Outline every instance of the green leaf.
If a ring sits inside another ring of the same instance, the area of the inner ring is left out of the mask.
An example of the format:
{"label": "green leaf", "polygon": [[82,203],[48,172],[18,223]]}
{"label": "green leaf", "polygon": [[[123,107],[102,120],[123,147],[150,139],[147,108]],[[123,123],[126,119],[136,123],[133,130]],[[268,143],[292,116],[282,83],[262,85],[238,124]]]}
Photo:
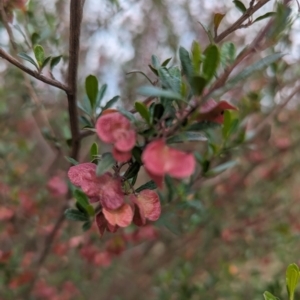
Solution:
{"label": "green leaf", "polygon": [[80,116],[79,119],[80,123],[82,126],[82,128],[94,128],[93,124],[91,122],[88,118],[84,116]]}
{"label": "green leaf", "polygon": [[150,115],[147,107],[144,103],[140,102],[135,102],[135,107],[136,111],[140,114],[143,119],[145,119],[148,124],[150,124]]}
{"label": "green leaf", "polygon": [[128,179],[132,178],[137,175],[140,169],[140,163],[137,161],[130,165],[130,166],[126,171],[124,175],[124,178],[128,180]]}
{"label": "green leaf", "polygon": [[137,193],[141,192],[143,190],[148,189],[153,190],[157,188],[157,187],[156,183],[152,180],[150,181],[149,181],[146,183],[142,185],[138,188],[136,190]]}
{"label": "green leaf", "polygon": [[167,139],[167,143],[169,144],[186,142],[187,141],[207,141],[207,137],[202,133],[198,132],[192,132],[188,131],[186,132],[180,133]]}
{"label": "green leaf", "polygon": [[97,99],[95,107],[99,107],[104,96],[106,92],[107,88],[107,84],[103,84],[100,89],[97,96]]}
{"label": "green leaf", "polygon": [[269,12],[265,14],[256,18],[253,22],[254,23],[259,21],[273,16],[277,14],[274,12]]}
{"label": "green leaf", "polygon": [[110,169],[112,168],[115,163],[115,161],[111,153],[104,153],[102,156],[101,160],[98,163],[96,171],[97,176],[101,176],[102,175]]}
{"label": "green leaf", "polygon": [[294,300],[294,293],[296,288],[299,281],[299,269],[297,265],[295,264],[290,264],[287,269],[286,272],[286,284],[289,296],[289,300]]}
{"label": "green leaf", "polygon": [[165,110],[164,106],[160,103],[156,103],[158,104],[154,104],[154,105],[151,116],[151,123],[152,123],[156,124],[158,120],[159,121],[163,115]]}
{"label": "green leaf", "polygon": [[234,77],[228,81],[226,85],[226,89],[229,89],[234,86],[240,81],[244,81],[245,79],[249,77],[256,72],[260,71],[264,69],[276,61],[284,56],[284,54],[280,53],[275,53],[263,58],[250,66],[246,68]]}
{"label": "green leaf", "polygon": [[117,108],[119,112],[127,118],[133,123],[137,122],[136,121],[136,120],[133,114],[125,109],[121,107],[119,107]]}
{"label": "green leaf", "polygon": [[62,57],[62,55],[58,55],[60,56],[53,57],[51,60],[50,65],[50,69],[53,70],[53,69],[60,61]]}
{"label": "green leaf", "polygon": [[172,57],[171,57],[167,59],[161,64],[161,66],[166,67],[168,64],[172,59]]}
{"label": "green leaf", "polygon": [[66,160],[72,164],[73,165],[78,165],[79,163],[79,162],[72,158],[67,156],[65,156]]}
{"label": "green leaf", "polygon": [[43,47],[40,45],[35,45],[34,48],[34,54],[40,68],[41,68],[45,59],[45,55]]}
{"label": "green leaf", "polygon": [[190,131],[201,131],[206,130],[212,128],[220,127],[220,124],[213,122],[208,121],[204,121],[204,122],[195,123],[188,126],[187,125],[187,130]]}
{"label": "green leaf", "polygon": [[98,154],[98,146],[96,142],[94,142],[91,147],[90,150],[90,154],[91,160],[94,160],[95,158]]}
{"label": "green leaf", "polygon": [[37,43],[40,39],[40,35],[38,33],[34,32],[31,36],[31,41],[33,46],[37,44]]}
{"label": "green leaf", "polygon": [[214,176],[231,168],[232,168],[237,165],[237,162],[235,161],[230,161],[219,165],[216,167],[212,169],[208,172],[205,174],[208,176]]}
{"label": "green leaf", "polygon": [[277,300],[279,299],[270,293],[271,292],[266,291],[263,295],[265,300]]}
{"label": "green leaf", "polygon": [[25,53],[22,52],[18,54],[18,56],[34,65],[38,71],[39,68],[35,61],[29,56]]}
{"label": "green leaf", "polygon": [[169,175],[166,175],[165,177],[165,181],[168,192],[167,195],[167,201],[170,202],[172,201],[175,193],[175,186],[172,179]]}
{"label": "green leaf", "polygon": [[189,53],[185,48],[181,47],[180,47],[179,51],[179,55],[181,63],[183,74],[186,75],[188,80],[190,80],[190,77],[191,79],[194,73],[194,69],[193,66]]}
{"label": "green leaf", "polygon": [[217,46],[215,45],[210,45],[205,49],[204,53],[205,57],[203,63],[202,70],[204,78],[206,78],[207,82],[208,82],[212,79],[216,72],[219,64],[220,58],[219,50]]}
{"label": "green leaf", "polygon": [[193,76],[191,79],[191,86],[193,90],[194,95],[201,95],[207,83],[207,80],[204,78],[200,76]]}
{"label": "green leaf", "polygon": [[179,89],[180,83],[180,82],[177,78],[173,78],[165,67],[162,67],[158,69],[158,74],[164,88],[169,89],[175,92],[179,92],[178,87]]}
{"label": "green leaf", "polygon": [[91,227],[92,226],[92,222],[90,221],[88,221],[84,223],[83,222],[82,229],[84,232],[88,231]]}
{"label": "green leaf", "polygon": [[236,55],[236,51],[235,46],[233,43],[229,42],[226,42],[222,45],[221,50],[220,59],[223,66],[225,66],[234,62]]}
{"label": "green leaf", "polygon": [[89,217],[88,214],[86,214],[78,210],[74,209],[67,209],[64,214],[68,220],[78,221],[82,221],[84,222],[89,221]]}
{"label": "green leaf", "polygon": [[98,92],[98,79],[93,75],[88,75],[85,82],[85,87],[87,95],[90,101],[91,107],[94,108],[96,103]]}
{"label": "green leaf", "polygon": [[110,108],[119,100],[120,96],[115,96],[111,99],[110,99],[102,109],[102,111],[106,110],[106,109]]}
{"label": "green leaf", "polygon": [[233,2],[235,5],[237,9],[238,9],[244,14],[247,10],[245,6],[241,1],[235,0]]}
{"label": "green leaf", "polygon": [[89,200],[85,193],[82,191],[78,189],[75,189],[73,192],[73,194],[76,200],[80,205],[82,207],[85,209],[86,209],[86,208],[89,204]]}
{"label": "green leaf", "polygon": [[158,74],[157,70],[150,65],[148,65],[152,72],[157,76],[158,76]]}
{"label": "green leaf", "polygon": [[158,69],[160,66],[160,62],[157,56],[153,55],[152,54],[151,60],[152,64],[155,69]]}
{"label": "green leaf", "polygon": [[43,63],[41,67],[42,70],[47,64],[48,64],[51,59],[51,56],[50,56],[46,58]]}
{"label": "green leaf", "polygon": [[217,31],[219,26],[225,15],[226,14],[216,13],[214,16],[214,28],[216,35],[217,33]]}
{"label": "green leaf", "polygon": [[197,41],[193,41],[191,53],[192,53],[192,59],[193,69],[195,74],[199,74],[200,70],[201,60],[202,62],[201,55],[201,49],[200,45]]}
{"label": "green leaf", "polygon": [[141,159],[142,153],[142,149],[136,146],[132,149],[132,154],[136,161],[141,165],[143,164],[142,160]]}
{"label": "green leaf", "polygon": [[222,131],[223,138],[226,139],[228,138],[230,129],[231,127],[231,115],[230,111],[226,110],[224,112],[224,119]]}
{"label": "green leaf", "polygon": [[180,94],[177,93],[169,90],[165,90],[152,86],[142,86],[144,87],[140,87],[137,92],[142,95],[149,96],[159,97],[163,97],[168,99],[179,100],[183,100]]}

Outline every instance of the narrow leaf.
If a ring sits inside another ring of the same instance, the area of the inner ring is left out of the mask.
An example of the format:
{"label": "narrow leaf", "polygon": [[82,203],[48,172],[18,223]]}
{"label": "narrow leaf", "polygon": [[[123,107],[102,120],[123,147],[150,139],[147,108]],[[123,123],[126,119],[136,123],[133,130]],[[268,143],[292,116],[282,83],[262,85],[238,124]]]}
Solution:
{"label": "narrow leaf", "polygon": [[220,57],[222,65],[225,66],[234,62],[236,55],[236,51],[235,46],[233,43],[229,42],[226,42],[222,45],[221,50]]}
{"label": "narrow leaf", "polygon": [[133,114],[128,111],[125,109],[121,107],[119,107],[117,108],[119,112],[127,118],[133,123],[137,122],[136,121],[136,120]]}
{"label": "narrow leaf", "polygon": [[228,138],[229,134],[228,134],[230,130],[231,126],[231,115],[230,111],[226,110],[225,109],[224,115],[224,119],[222,131],[223,138],[226,139]]}
{"label": "narrow leaf", "polygon": [[79,162],[72,158],[67,156],[65,156],[66,160],[72,164],[73,165],[78,165],[79,163]]}
{"label": "narrow leaf", "polygon": [[50,65],[50,69],[52,70],[60,61],[62,57],[62,55],[58,55],[60,56],[53,57],[51,60]]}
{"label": "narrow leaf", "polygon": [[161,66],[166,67],[168,64],[172,59],[172,57],[171,57],[167,59],[161,64]]}
{"label": "narrow leaf", "polygon": [[135,107],[136,111],[140,114],[143,119],[145,119],[148,124],[150,124],[150,115],[147,107],[144,103],[140,102],[135,102]]}
{"label": "narrow leaf", "polygon": [[237,9],[238,9],[244,14],[247,10],[245,6],[241,1],[235,0],[233,2],[235,5]]}
{"label": "narrow leaf", "polygon": [[152,86],[144,86],[140,88],[139,88],[137,92],[142,95],[149,96],[162,97],[170,99],[178,100],[182,100],[182,98],[180,94],[174,92],[169,90],[165,90]]}
{"label": "narrow leaf", "polygon": [[91,107],[94,108],[95,106],[98,93],[98,79],[93,75],[88,75],[85,82],[85,87],[87,95],[90,101]]}
{"label": "narrow leaf", "polygon": [[132,178],[137,175],[140,169],[140,163],[137,161],[130,165],[130,166],[126,171],[124,175],[124,178],[127,179],[127,180]]}
{"label": "narrow leaf", "polygon": [[277,300],[279,299],[270,293],[271,292],[266,291],[263,295],[265,300]]}
{"label": "narrow leaf", "polygon": [[138,188],[136,190],[137,193],[141,192],[143,190],[148,189],[152,190],[157,188],[157,186],[154,181],[150,180],[152,181],[149,181],[146,183],[142,185]]}
{"label": "narrow leaf", "polygon": [[65,214],[66,218],[70,220],[77,221],[82,221],[84,222],[89,221],[89,216],[86,214],[78,210],[74,209],[67,209],[64,214]]}
{"label": "narrow leaf", "polygon": [[273,16],[277,14],[274,12],[269,12],[265,14],[256,18],[253,22],[254,23],[259,21]]}
{"label": "narrow leaf", "polygon": [[200,76],[193,76],[191,79],[191,86],[193,90],[194,95],[201,95],[207,83],[207,80],[204,78]]}
{"label": "narrow leaf", "polygon": [[203,133],[199,132],[192,132],[188,131],[186,132],[180,133],[167,139],[167,143],[169,144],[186,142],[187,141],[207,141],[207,137]]}
{"label": "narrow leaf", "polygon": [[295,264],[290,264],[287,269],[286,272],[286,283],[289,296],[289,299],[292,300],[294,299],[294,293],[296,288],[299,281],[299,269],[297,265]]}
{"label": "narrow leaf", "polygon": [[101,160],[98,163],[96,171],[97,176],[101,176],[102,175],[110,169],[112,168],[115,163],[115,161],[111,153],[104,153],[102,156]]}
{"label": "narrow leaf", "polygon": [[228,88],[235,86],[239,81],[243,81],[247,78],[249,77],[256,72],[264,69],[276,61],[284,56],[284,54],[280,53],[275,53],[263,58],[250,66],[246,68],[233,78],[229,80],[226,86]]}
{"label": "narrow leaf", "polygon": [[51,59],[51,56],[50,56],[46,58],[43,63],[41,67],[42,70],[47,64],[48,64]]}
{"label": "narrow leaf", "polygon": [[85,193],[80,190],[76,189],[73,193],[76,200],[85,210],[86,208],[89,204],[89,202],[88,198]]}
{"label": "narrow leaf", "polygon": [[156,69],[150,65],[148,65],[148,66],[155,75],[158,76],[158,73]]}
{"label": "narrow leaf", "polygon": [[91,147],[90,150],[90,156],[93,161],[98,154],[98,146],[96,142],[94,142]]}
{"label": "narrow leaf", "polygon": [[88,222],[83,223],[82,228],[83,231],[85,232],[89,230],[92,226],[92,222],[90,221],[86,221]]}
{"label": "narrow leaf", "polygon": [[219,64],[220,58],[219,50],[217,46],[215,45],[209,45],[204,52],[205,58],[203,62],[202,70],[203,74],[207,81],[208,82],[212,79],[217,70]]}
{"label": "narrow leaf", "polygon": [[117,104],[118,99],[119,101],[120,96],[114,96],[113,98],[108,101],[105,105],[102,110],[103,111],[107,109],[112,107],[116,102]]}
{"label": "narrow leaf", "polygon": [[34,48],[34,54],[40,68],[42,67],[45,57],[45,55],[43,47],[40,45],[35,45]]}
{"label": "narrow leaf", "polygon": [[214,16],[214,28],[216,35],[217,33],[217,31],[219,26],[225,15],[226,14],[216,13]]}
{"label": "narrow leaf", "polygon": [[191,53],[192,53],[192,61],[194,72],[195,74],[199,74],[200,70],[201,60],[201,49],[200,45],[197,41],[193,41]]}
{"label": "narrow leaf", "polygon": [[221,164],[218,166],[212,169],[208,172],[207,171],[206,175],[211,176],[213,176],[225,171],[231,168],[232,168],[237,165],[237,162],[235,161],[231,161]]}
{"label": "narrow leaf", "polygon": [[35,61],[29,56],[25,53],[21,52],[23,53],[19,53],[18,56],[34,65],[36,68],[36,69],[40,69],[39,68]]}
{"label": "narrow leaf", "polygon": [[152,64],[155,69],[158,69],[160,66],[160,62],[157,56],[153,55],[152,54],[151,60]]}
{"label": "narrow leaf", "polygon": [[183,74],[186,75],[189,80],[193,75],[194,72],[192,62],[189,53],[185,48],[181,47],[180,47],[179,51],[179,55],[181,63]]}
{"label": "narrow leaf", "polygon": [[106,92],[107,88],[107,84],[103,84],[100,89],[97,96],[97,99],[95,107],[99,107],[104,96]]}

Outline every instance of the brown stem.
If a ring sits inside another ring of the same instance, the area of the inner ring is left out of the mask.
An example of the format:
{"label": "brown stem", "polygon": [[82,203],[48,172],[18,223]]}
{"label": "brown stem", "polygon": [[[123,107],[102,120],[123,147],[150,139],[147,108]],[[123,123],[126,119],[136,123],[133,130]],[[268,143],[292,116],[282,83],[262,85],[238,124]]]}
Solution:
{"label": "brown stem", "polygon": [[2,49],[0,47],[0,57],[1,57],[17,67],[26,73],[39,80],[50,85],[58,88],[67,92],[68,92],[68,87],[64,84],[58,81],[47,77],[41,74],[40,74],[36,71],[32,70],[29,68],[25,66],[16,59],[7,53]]}
{"label": "brown stem", "polygon": [[[65,90],[68,98],[68,108],[72,140],[72,144],[70,156],[77,160],[79,155],[80,145],[80,134],[78,121],[77,100],[77,78],[80,44],[80,32],[84,0],[71,0],[70,7],[70,26],[69,49],[69,57],[68,80],[68,86]],[[30,284],[26,292],[28,298],[38,277],[39,270],[43,265],[47,258],[57,233],[61,227],[65,219],[64,212],[68,205],[65,205],[61,211],[52,230],[48,236],[46,237],[44,247],[37,261],[36,270],[36,275]],[[70,191],[65,199],[68,200],[71,196]]]}
{"label": "brown stem", "polygon": [[214,38],[214,42],[217,43],[218,43],[221,41],[230,34],[238,29],[243,28],[243,23],[252,15],[263,6],[268,2],[271,0],[259,0],[261,1],[257,1],[256,5],[250,5],[250,6],[244,14],[233,24],[228,28],[225,30],[220,34]]}

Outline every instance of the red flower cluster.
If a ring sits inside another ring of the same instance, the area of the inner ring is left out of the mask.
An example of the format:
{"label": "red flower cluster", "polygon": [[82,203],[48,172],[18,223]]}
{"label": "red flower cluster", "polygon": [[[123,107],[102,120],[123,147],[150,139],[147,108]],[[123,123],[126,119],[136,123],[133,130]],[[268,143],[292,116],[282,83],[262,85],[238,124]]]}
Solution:
{"label": "red flower cluster", "polygon": [[165,175],[169,175],[172,177],[180,179],[188,177],[194,173],[196,165],[194,156],[191,154],[183,152],[168,146],[163,139],[159,139],[148,144],[143,153],[142,158],[145,168],[149,175],[161,189],[163,183],[163,179]]}
{"label": "red flower cluster", "polygon": [[69,169],[68,176],[71,182],[76,186],[80,187],[89,198],[92,203],[98,202],[101,204],[102,208],[101,212],[96,215],[96,222],[101,235],[107,230],[114,233],[119,227],[126,227],[132,223],[132,221],[137,225],[145,225],[147,220],[154,221],[158,219],[161,211],[159,198],[155,191],[145,190],[137,195],[130,195],[128,198],[130,203],[126,203],[124,194],[122,190],[121,177],[115,176],[108,172],[98,177],[96,175],[96,165],[91,163],[84,163],[72,167]]}
{"label": "red flower cluster", "polygon": [[118,112],[110,112],[112,113],[105,114],[99,117],[96,124],[96,130],[99,137],[103,142],[115,145],[112,152],[115,159],[120,162],[124,162],[128,161],[131,157],[131,151],[134,146],[136,142],[136,132],[132,129],[130,121],[124,116]]}

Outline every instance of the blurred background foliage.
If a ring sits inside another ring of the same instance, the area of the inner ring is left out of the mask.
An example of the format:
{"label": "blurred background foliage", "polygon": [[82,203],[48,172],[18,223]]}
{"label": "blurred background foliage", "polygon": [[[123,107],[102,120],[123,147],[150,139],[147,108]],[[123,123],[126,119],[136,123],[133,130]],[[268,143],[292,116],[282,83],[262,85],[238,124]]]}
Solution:
{"label": "blurred background foliage", "polygon": [[[61,91],[28,77],[4,61],[0,60],[0,256],[0,299],[113,299],[172,299],[177,300],[204,299],[263,299],[262,294],[266,289],[278,296],[284,295],[284,272],[288,263],[299,262],[300,234],[299,208],[300,178],[298,172],[300,165],[299,144],[299,104],[296,96],[285,107],[279,107],[293,87],[299,84],[299,22],[297,18],[297,3],[292,3],[293,14],[291,26],[275,48],[286,54],[284,59],[230,90],[224,97],[238,107],[239,128],[247,128],[247,132],[262,123],[261,134],[239,148],[234,147],[234,136],[228,142],[229,151],[218,158],[218,164],[231,158],[238,162],[236,166],[213,178],[204,178],[194,185],[195,193],[186,193],[186,185],[170,183],[163,192],[164,210],[161,219],[154,224],[139,229],[131,228],[114,235],[107,234],[100,241],[96,228],[84,234],[76,222],[65,222],[59,232],[29,298],[24,297],[33,277],[31,267],[43,247],[44,239],[54,226],[58,213],[64,205],[66,173],[68,162],[64,157],[68,150],[69,130],[66,97]],[[219,29],[220,33],[242,14],[231,1],[149,0],[116,0],[106,1],[86,0],[82,31],[79,76],[79,100],[84,99],[84,79],[89,74],[95,74],[102,84],[107,83],[108,87],[104,102],[119,94],[122,98],[117,104],[130,108],[133,101],[140,100],[136,93],[136,88],[147,83],[146,78],[138,74],[125,75],[132,70],[142,70],[153,80],[154,76],[148,67],[153,53],[163,60],[173,56],[172,64],[178,64],[178,49],[181,44],[189,49],[194,39],[204,48],[210,43],[200,23],[211,26],[214,13],[226,13]],[[52,72],[56,79],[65,81],[68,52],[68,1],[44,1],[30,0],[25,11],[16,10],[11,26],[18,51],[32,55],[32,45],[37,43],[43,46],[47,55],[55,56],[62,55],[62,59]],[[253,39],[266,20],[262,20],[247,28],[240,29],[226,38],[235,44],[238,52]],[[0,22],[0,46],[15,55],[5,29]],[[95,137],[84,139],[80,161],[86,161]],[[213,129],[208,132],[212,144],[218,145],[220,129]],[[200,153],[209,146],[205,142],[184,146]],[[270,1],[254,18],[274,9],[275,1]],[[252,63],[248,60],[238,68]],[[50,70],[44,69],[45,74],[50,76]],[[99,143],[102,152],[106,146]],[[251,1],[243,1],[246,6]]]}

